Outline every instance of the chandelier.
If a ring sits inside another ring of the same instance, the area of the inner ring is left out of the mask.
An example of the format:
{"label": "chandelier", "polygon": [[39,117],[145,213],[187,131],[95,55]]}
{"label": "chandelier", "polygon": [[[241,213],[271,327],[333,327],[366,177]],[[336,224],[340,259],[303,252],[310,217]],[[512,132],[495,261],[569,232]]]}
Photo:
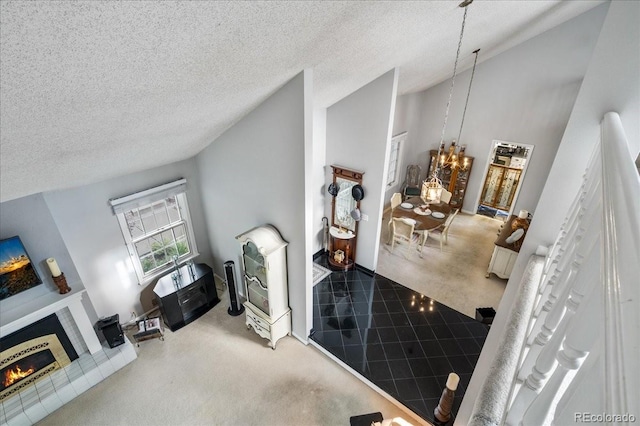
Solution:
{"label": "chandelier", "polygon": [[467,169],[469,165],[468,160],[465,156],[466,145],[456,146],[456,140],[453,138],[447,154],[445,150],[444,142],[441,143],[437,159],[439,168],[444,168],[448,167],[452,169],[459,168],[463,170]]}
{"label": "chandelier", "polygon": [[[467,8],[474,0],[466,0],[459,4],[459,7],[464,8],[464,12],[460,35],[449,93],[449,97],[446,107],[439,148],[431,178],[423,182],[421,193],[422,200],[426,203],[439,203],[443,187],[441,179],[439,177],[445,168],[466,170],[470,164],[465,156],[466,145],[457,145],[456,139],[453,139],[449,148],[448,153],[445,149],[445,144],[444,139],[452,96],[463,37],[467,13]],[[476,66],[479,49],[473,52],[475,56],[470,82],[457,140],[460,141],[470,93]]]}

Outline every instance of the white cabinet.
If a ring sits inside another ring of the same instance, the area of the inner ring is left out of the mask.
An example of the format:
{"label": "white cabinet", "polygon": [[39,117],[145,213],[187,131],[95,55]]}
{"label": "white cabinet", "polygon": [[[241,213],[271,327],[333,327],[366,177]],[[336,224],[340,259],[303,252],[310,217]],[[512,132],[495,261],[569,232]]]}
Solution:
{"label": "white cabinet", "polygon": [[486,276],[488,278],[492,272],[499,277],[505,279],[509,278],[516,260],[518,253],[512,250],[498,246],[494,246],[494,249]]}
{"label": "white cabinet", "polygon": [[[494,249],[486,275],[487,279],[492,272],[504,280],[509,278],[516,260],[518,256],[524,236],[515,241],[510,241],[509,238],[516,229],[522,228],[517,215],[511,215],[501,228],[494,244]],[[527,219],[526,225],[529,223]],[[525,228],[525,234],[526,236],[526,226]]]}
{"label": "white cabinet", "polygon": [[275,349],[277,340],[291,333],[291,311],[288,305],[288,294],[286,260],[286,247],[288,243],[284,241],[277,230],[272,225],[264,225],[252,229],[236,237],[241,245],[244,287],[247,300],[244,304],[246,311],[246,324],[248,329],[252,328],[257,334],[270,341],[270,346]]}

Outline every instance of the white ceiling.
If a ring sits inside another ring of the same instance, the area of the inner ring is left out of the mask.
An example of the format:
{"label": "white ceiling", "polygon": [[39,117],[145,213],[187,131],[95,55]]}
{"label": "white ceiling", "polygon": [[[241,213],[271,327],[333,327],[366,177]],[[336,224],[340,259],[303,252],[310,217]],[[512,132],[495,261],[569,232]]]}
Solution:
{"label": "white ceiling", "polygon": [[[1,1],[0,17],[0,200],[4,201],[39,192],[82,185],[192,157],[304,68],[314,69],[315,107],[327,107],[396,66],[400,68],[399,95],[423,90],[451,77],[463,14],[458,1],[223,2],[155,1],[136,2],[96,1]],[[469,8],[459,71],[473,64],[473,50],[480,48],[481,62],[594,7],[603,1],[475,1]]]}

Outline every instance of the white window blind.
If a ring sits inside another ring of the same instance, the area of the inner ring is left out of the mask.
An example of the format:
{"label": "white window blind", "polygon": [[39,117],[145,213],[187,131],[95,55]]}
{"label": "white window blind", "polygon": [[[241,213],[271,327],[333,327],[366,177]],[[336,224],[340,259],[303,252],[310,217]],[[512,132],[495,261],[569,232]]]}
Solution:
{"label": "white window blind", "polygon": [[145,190],[125,196],[109,200],[111,206],[114,214],[120,213],[144,206],[177,194],[186,192],[186,179],[182,178],[181,179]]}

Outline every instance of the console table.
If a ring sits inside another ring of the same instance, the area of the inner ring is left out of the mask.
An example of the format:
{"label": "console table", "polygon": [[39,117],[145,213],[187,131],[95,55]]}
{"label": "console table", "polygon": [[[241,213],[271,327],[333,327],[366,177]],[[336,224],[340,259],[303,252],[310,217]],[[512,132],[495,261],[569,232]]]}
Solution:
{"label": "console table", "polygon": [[511,215],[501,228],[494,244],[494,249],[486,275],[486,278],[489,278],[490,274],[493,273],[504,280],[509,278],[520,250],[520,245],[510,244],[505,241],[513,233],[512,224],[513,220],[519,217],[515,215]]}
{"label": "console table", "polygon": [[208,311],[220,301],[217,294],[214,281],[212,268],[205,264],[194,264],[191,271],[186,264],[178,269],[178,279],[174,281],[171,275],[176,271],[172,271],[159,279],[154,288],[154,292],[164,319],[164,323],[171,331],[175,331],[195,320]]}

